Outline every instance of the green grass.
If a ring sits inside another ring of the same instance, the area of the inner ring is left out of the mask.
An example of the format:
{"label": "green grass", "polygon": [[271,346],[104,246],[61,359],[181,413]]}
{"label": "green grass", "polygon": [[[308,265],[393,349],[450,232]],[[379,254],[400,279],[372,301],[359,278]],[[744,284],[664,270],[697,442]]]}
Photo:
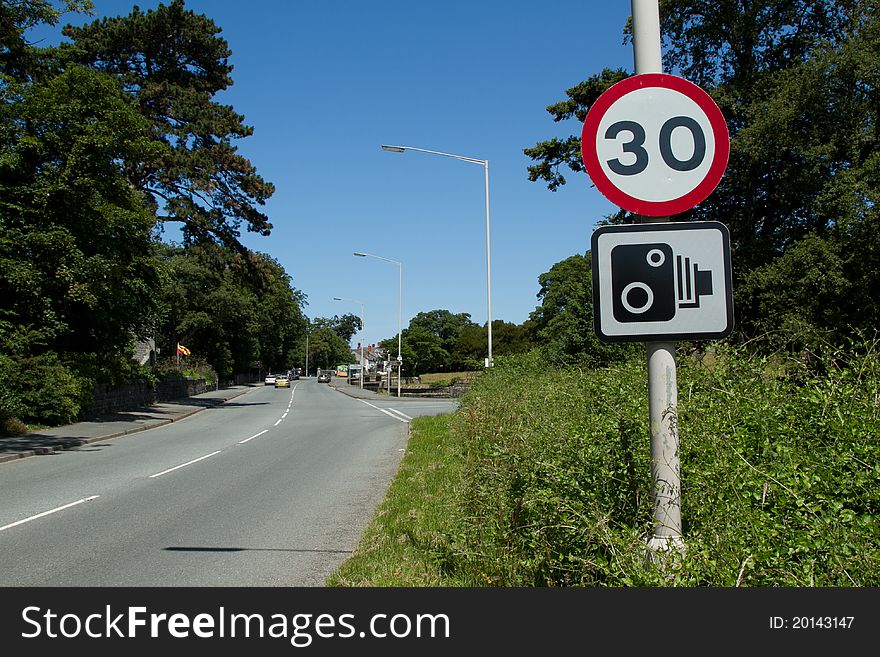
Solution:
{"label": "green grass", "polygon": [[327,582],[327,586],[451,586],[456,584],[444,575],[442,565],[445,557],[436,548],[451,529],[455,503],[454,487],[460,476],[460,462],[454,445],[449,439],[449,415],[416,418],[412,423],[409,443],[397,475],[355,553]]}
{"label": "green grass", "polygon": [[474,380],[482,373],[478,371],[465,371],[461,372],[433,373],[426,373],[419,376],[419,380],[423,384],[443,383],[448,384],[455,380],[463,382],[469,382]]}

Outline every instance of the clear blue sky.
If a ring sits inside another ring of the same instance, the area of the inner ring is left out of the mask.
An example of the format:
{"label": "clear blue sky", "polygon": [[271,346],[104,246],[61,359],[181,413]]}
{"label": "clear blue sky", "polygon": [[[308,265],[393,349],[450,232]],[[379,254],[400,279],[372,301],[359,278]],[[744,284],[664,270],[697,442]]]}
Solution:
{"label": "clear blue sky", "polygon": [[[381,150],[380,144],[406,145],[490,161],[491,291],[493,318],[521,324],[537,306],[538,276],[571,255],[586,252],[596,221],[616,209],[590,183],[585,173],[566,175],[569,182],[555,193],[526,177],[530,160],[522,152],[540,140],[581,132],[578,121],[555,124],[545,107],[565,98],[565,90],[607,67],[633,71],[632,45],[623,45],[623,29],[630,12],[631,2],[456,0],[432,3],[398,0],[304,2],[297,0],[187,0],[187,7],[212,18],[231,47],[234,85],[217,99],[244,115],[255,134],[238,142],[238,149],[277,190],[264,209],[274,226],[270,237],[243,234],[244,244],[277,259],[291,277],[293,286],[307,294],[307,316],[360,315],[361,304],[332,298],[344,297],[363,302],[366,328],[352,340],[373,343],[397,335],[398,266],[375,259],[353,257],[356,250],[403,262],[403,328],[417,312],[439,309],[467,313],[480,325],[487,319],[485,186],[482,166],[419,152],[395,154]],[[69,14],[51,33],[39,32],[47,41],[58,41],[61,25],[128,14],[136,3],[143,11],[158,6],[158,1],[95,0],[95,14],[91,19]]]}

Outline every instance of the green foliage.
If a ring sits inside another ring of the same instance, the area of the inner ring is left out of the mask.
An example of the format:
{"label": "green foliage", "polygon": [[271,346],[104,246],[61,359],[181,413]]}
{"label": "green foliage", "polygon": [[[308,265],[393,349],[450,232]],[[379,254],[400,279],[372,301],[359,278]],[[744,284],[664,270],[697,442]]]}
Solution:
{"label": "green foliage", "polygon": [[767,265],[752,270],[744,274],[735,292],[737,312],[742,318],[739,330],[747,334],[784,337],[786,342],[796,336],[806,340],[808,335],[826,336],[842,325],[848,314],[850,321],[856,321],[848,302],[854,289],[846,275],[844,261],[835,242],[812,235],[791,246],[783,255]]}
{"label": "green foliage", "polygon": [[[880,489],[876,485],[880,471],[880,341],[870,340],[826,349],[808,359],[793,358],[784,352],[758,358],[741,347],[720,344],[700,357],[682,353],[678,370],[680,447],[684,552],[662,565],[652,562],[645,542],[653,535],[650,445],[648,438],[645,364],[641,358],[594,370],[574,368],[548,369],[538,352],[503,360],[474,381],[442,440],[444,458],[426,468],[424,477],[446,472],[445,485],[434,484],[426,507],[443,508],[443,524],[403,513],[380,518],[393,537],[414,537],[407,559],[432,565],[424,579],[454,586],[654,586],[865,587],[880,583]],[[359,562],[359,585],[371,583],[365,555]],[[408,497],[408,508],[420,507],[419,498]]]}
{"label": "green foliage", "polygon": [[77,419],[82,407],[88,402],[91,392],[92,382],[79,376],[61,362],[54,353],[18,359],[0,356],[0,389],[5,391],[0,397],[0,420],[14,417],[24,421],[37,421],[53,425],[72,422]]}
{"label": "green foliage", "polygon": [[359,316],[348,313],[341,316],[335,316],[331,318],[316,317],[311,321],[315,326],[321,328],[328,328],[338,335],[345,343],[349,343],[354,335],[364,327]]}
{"label": "green foliage", "polygon": [[334,370],[338,364],[348,363],[351,359],[351,354],[348,343],[333,330],[327,327],[319,327],[310,331],[309,338],[309,367],[325,370]]}
{"label": "green foliage", "polygon": [[445,371],[449,366],[449,354],[443,347],[441,338],[422,326],[411,324],[408,328],[403,330],[402,335],[403,376],[415,376],[427,372],[438,372]]}
{"label": "green foliage", "polygon": [[13,358],[0,353],[0,421],[5,421],[9,419],[23,416],[26,412],[19,390],[15,384],[19,377],[19,365]]}
{"label": "green foliage", "polygon": [[632,353],[632,348],[624,345],[606,345],[597,340],[593,326],[592,279],[591,255],[588,251],[585,255],[574,255],[556,264],[547,272],[539,276],[540,289],[537,295],[542,304],[531,313],[529,327],[534,336],[533,341],[542,351],[547,361],[556,365],[576,362],[595,366],[623,359]]}
{"label": "green foliage", "polygon": [[[858,329],[871,329],[879,319],[876,282],[879,271],[877,209],[880,180],[880,139],[874,127],[880,123],[875,91],[880,81],[876,64],[880,51],[880,9],[876,0],[855,3],[842,0],[764,0],[748,3],[729,0],[706,4],[680,0],[660,0],[660,17],[665,71],[685,77],[706,89],[719,105],[727,121],[732,146],[725,176],[709,198],[675,220],[722,220],[731,230],[737,303],[737,337],[744,341],[771,331],[802,331],[806,325],[834,334],[839,344]],[[578,135],[565,139],[552,138],[524,151],[536,163],[528,168],[529,180],[544,180],[552,191],[566,183],[559,168],[583,172]],[[554,121],[582,120],[602,92],[627,74],[606,69],[567,91],[568,98],[547,108]],[[794,278],[798,266],[815,266],[802,282]],[[632,221],[623,211],[601,221]]]}
{"label": "green foliage", "polygon": [[81,12],[91,14],[93,7],[91,0],[65,0],[61,3],[62,9],[57,8],[57,3],[50,0],[20,0],[0,3],[0,74],[5,74],[18,81],[25,81],[39,64],[39,58],[25,38],[25,33],[30,29],[41,24],[56,25],[64,11]]}
{"label": "green foliage", "polygon": [[475,381],[455,424],[455,436],[468,466],[461,490],[462,531],[453,548],[464,556],[456,576],[474,584],[518,586],[553,585],[868,586],[880,581],[878,464],[880,421],[880,354],[874,341],[822,357],[823,375],[799,361],[759,358],[731,348],[718,348],[710,364],[687,358],[679,369],[679,415],[686,556],[672,573],[644,567],[645,541],[653,531],[644,363],[640,359],[596,371],[571,370],[547,371],[533,355],[508,368],[499,367]]}
{"label": "green foliage", "polygon": [[46,83],[23,90],[19,101],[0,106],[0,275],[1,318],[0,339],[4,347],[22,355],[40,349],[102,353],[119,350],[130,341],[131,333],[145,334],[152,317],[151,285],[157,280],[157,264],[152,255],[152,215],[147,211],[143,196],[129,187],[115,162],[124,157],[150,158],[155,151],[146,136],[149,127],[125,100],[114,81],[88,69],[74,68]]}
{"label": "green foliage", "polygon": [[218,375],[214,368],[204,358],[194,357],[191,356],[178,363],[175,358],[169,358],[158,361],[155,373],[157,379],[163,380],[183,378],[184,379],[204,379],[209,386],[217,385]]}
{"label": "green foliage", "polygon": [[[170,272],[162,289],[162,302],[166,319],[160,327],[162,353],[175,354],[177,342],[183,343],[197,357],[204,357],[221,377],[229,379],[236,372],[250,372],[253,363],[260,361],[264,370],[275,371],[291,367],[300,341],[305,333],[305,319],[301,311],[304,295],[292,287],[290,278],[278,262],[266,254],[254,254],[252,264],[244,264],[239,254],[227,248],[208,242],[180,247],[165,246],[162,251]],[[250,274],[252,266],[260,267],[261,276],[255,279]]]}
{"label": "green foliage", "polygon": [[252,135],[253,131],[232,108],[211,99],[232,84],[229,46],[212,20],[185,9],[184,0],[176,0],[143,13],[136,5],[128,16],[102,19],[81,27],[66,26],[64,32],[74,43],[61,45],[61,56],[116,77],[152,126],[156,142],[168,147],[161,159],[150,163],[128,160],[125,166],[132,184],[164,201],[162,221],[182,222],[185,236],[194,241],[215,240],[244,254],[246,250],[238,241],[240,224],[261,235],[268,235],[273,227],[265,214],[258,209],[274,192],[274,186],[261,178],[250,161],[236,152],[234,140]]}
{"label": "green foliage", "polygon": [[[404,376],[416,376],[430,372],[447,372],[481,370],[484,366],[484,360],[488,353],[488,331],[486,325],[480,326],[471,321],[469,313],[454,314],[444,308],[420,313],[411,319],[409,326],[402,331],[401,342]],[[493,320],[493,357],[523,352],[532,348],[532,331],[529,323],[518,325],[500,320]],[[398,349],[398,341],[396,336],[380,342],[380,346],[394,357]]]}

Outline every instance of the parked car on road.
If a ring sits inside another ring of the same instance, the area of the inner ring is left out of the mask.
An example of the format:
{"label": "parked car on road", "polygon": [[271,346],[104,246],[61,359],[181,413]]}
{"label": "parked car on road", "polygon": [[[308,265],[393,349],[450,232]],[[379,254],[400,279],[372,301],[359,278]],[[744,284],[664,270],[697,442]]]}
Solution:
{"label": "parked car on road", "polygon": [[275,381],[274,386],[277,388],[290,388],[290,383],[289,378],[285,375],[277,375]]}
{"label": "parked car on road", "polygon": [[322,371],[318,376],[317,380],[319,381],[317,382],[329,383],[331,379],[331,375],[329,371]]}
{"label": "parked car on road", "polygon": [[264,380],[264,384],[267,385],[274,385],[276,382],[276,375],[274,374],[268,373]]}

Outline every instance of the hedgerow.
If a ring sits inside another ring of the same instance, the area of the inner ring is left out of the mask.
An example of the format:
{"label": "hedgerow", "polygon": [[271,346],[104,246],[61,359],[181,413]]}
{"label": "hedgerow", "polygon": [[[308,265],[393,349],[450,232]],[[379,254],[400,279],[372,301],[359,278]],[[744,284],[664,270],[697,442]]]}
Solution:
{"label": "hedgerow", "polygon": [[457,581],[480,586],[876,586],[880,580],[880,359],[876,342],[866,341],[807,358],[778,354],[758,356],[741,348],[720,346],[701,359],[680,355],[678,373],[680,447],[684,549],[659,564],[645,546],[653,531],[645,363],[639,358],[602,369],[548,369],[535,353],[505,362],[474,382],[452,424],[452,436],[464,465],[463,481],[456,484],[457,510],[443,550],[457,555],[451,574]]}

